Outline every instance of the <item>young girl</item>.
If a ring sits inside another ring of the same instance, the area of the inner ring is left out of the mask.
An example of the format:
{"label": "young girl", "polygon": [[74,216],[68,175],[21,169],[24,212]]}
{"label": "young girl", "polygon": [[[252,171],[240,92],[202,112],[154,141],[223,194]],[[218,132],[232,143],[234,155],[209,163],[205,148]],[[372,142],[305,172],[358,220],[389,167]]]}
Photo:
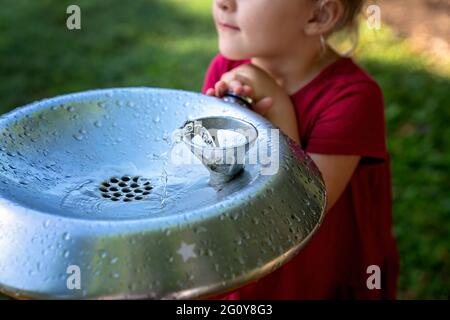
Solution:
{"label": "young girl", "polygon": [[205,94],[222,97],[227,90],[255,99],[254,110],[264,116],[299,144],[312,158],[322,173],[326,185],[328,197],[326,218],[319,230],[301,252],[289,262],[271,274],[228,295],[226,299],[318,299],[349,298],[392,299],[396,297],[396,285],[398,274],[398,258],[395,240],[392,235],[390,168],[389,157],[386,147],[383,96],[377,83],[350,59],[339,56],[327,43],[327,38],[335,32],[355,25],[357,16],[363,5],[362,0],[213,0],[213,14],[219,37],[220,54],[215,57],[208,70],[203,90]]}

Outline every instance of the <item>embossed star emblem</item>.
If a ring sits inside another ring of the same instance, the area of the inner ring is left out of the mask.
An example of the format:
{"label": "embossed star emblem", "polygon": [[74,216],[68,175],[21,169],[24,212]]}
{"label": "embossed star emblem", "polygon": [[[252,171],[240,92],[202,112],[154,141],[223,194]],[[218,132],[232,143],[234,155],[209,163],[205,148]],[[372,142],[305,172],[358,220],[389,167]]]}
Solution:
{"label": "embossed star emblem", "polygon": [[195,251],[194,253],[195,244],[193,244],[189,245],[183,242],[182,241],[181,246],[177,252],[182,256],[184,262],[185,262],[191,258],[195,258],[196,256]]}

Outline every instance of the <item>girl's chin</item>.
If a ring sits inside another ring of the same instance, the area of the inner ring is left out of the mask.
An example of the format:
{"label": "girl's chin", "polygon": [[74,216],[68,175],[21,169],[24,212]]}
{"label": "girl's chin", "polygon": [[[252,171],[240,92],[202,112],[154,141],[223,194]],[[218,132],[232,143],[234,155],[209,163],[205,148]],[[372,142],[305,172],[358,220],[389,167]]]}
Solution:
{"label": "girl's chin", "polygon": [[226,46],[225,46],[221,44],[219,47],[220,53],[226,58],[230,60],[243,60],[248,59],[252,56],[251,55],[245,54],[241,49],[240,51],[238,47]]}

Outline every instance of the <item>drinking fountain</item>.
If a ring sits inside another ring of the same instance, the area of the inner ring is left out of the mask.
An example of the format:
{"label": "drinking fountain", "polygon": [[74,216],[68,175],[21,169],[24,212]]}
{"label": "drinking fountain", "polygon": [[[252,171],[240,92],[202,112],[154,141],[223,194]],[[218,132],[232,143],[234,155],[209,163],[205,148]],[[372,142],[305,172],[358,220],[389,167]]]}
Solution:
{"label": "drinking fountain", "polygon": [[252,105],[248,99],[230,96],[223,99],[186,91],[150,88],[115,88],[70,94],[35,102],[0,116],[0,292],[9,297],[21,299],[199,299],[227,292],[267,275],[294,257],[315,233],[323,218],[326,201],[325,187],[320,173],[309,156],[295,143],[263,117],[242,105]]}

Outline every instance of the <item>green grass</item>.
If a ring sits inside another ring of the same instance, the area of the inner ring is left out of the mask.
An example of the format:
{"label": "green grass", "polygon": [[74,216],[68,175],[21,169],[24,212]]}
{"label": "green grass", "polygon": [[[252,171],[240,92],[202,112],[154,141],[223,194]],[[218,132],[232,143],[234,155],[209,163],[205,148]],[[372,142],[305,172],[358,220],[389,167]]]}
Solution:
{"label": "green grass", "polygon": [[209,11],[204,5],[205,1],[157,0],[146,1],[140,0],[127,4],[117,0],[105,1],[92,1],[84,0],[75,2],[82,8],[82,31],[68,31],[65,25],[67,6],[74,2],[50,0],[30,1],[26,0],[10,1],[2,0],[0,15],[0,53],[1,61],[0,112],[4,112],[13,107],[38,99],[64,93],[89,89],[116,86],[157,86],[198,90],[210,58],[214,53],[215,41],[211,22],[208,15]]}
{"label": "green grass", "polygon": [[[82,8],[82,31],[68,31],[65,27],[66,7],[74,1],[56,0],[0,0],[0,114],[15,107],[40,99],[71,92],[97,88],[124,86],[142,86],[165,87],[199,91],[210,59],[217,52],[215,34],[210,15],[210,0],[172,0],[94,1],[82,0],[74,2]],[[450,208],[450,100],[450,64],[433,65],[427,57],[413,52],[407,42],[399,39],[386,27],[377,33],[364,30],[357,56],[362,65],[378,80],[384,90],[389,134],[389,147],[393,161],[393,170],[395,229],[402,259],[400,289],[400,298],[449,298],[450,282],[449,232]]]}

